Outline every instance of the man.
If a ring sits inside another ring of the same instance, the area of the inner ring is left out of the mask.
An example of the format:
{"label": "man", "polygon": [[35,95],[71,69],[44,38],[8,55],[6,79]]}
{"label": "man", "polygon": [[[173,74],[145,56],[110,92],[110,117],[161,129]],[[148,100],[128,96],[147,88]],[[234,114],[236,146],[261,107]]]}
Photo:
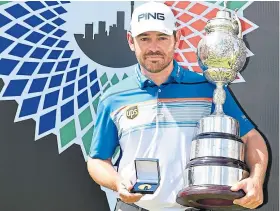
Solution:
{"label": "man", "polygon": [[[199,74],[183,69],[173,60],[174,52],[178,45],[180,38],[180,31],[176,31],[175,24],[176,20],[170,8],[162,3],[148,2],[135,9],[131,22],[131,30],[127,36],[130,49],[134,51],[138,61],[134,75],[119,83],[105,93],[100,101],[92,144],[88,162],[88,171],[95,182],[119,193],[119,200],[115,209],[119,211],[149,210],[154,211],[173,211],[194,210],[182,206],[176,203],[176,194],[184,187],[183,178],[184,168],[189,160],[190,144],[195,132],[195,125],[199,119],[211,113],[214,107],[212,102],[213,92],[215,87]],[[232,187],[233,192],[243,188],[247,195],[235,201],[235,203],[248,208],[257,208],[263,201],[263,185],[267,164],[267,150],[264,140],[254,128],[253,124],[246,118],[226,87],[227,98],[224,107],[225,113],[239,121],[242,139],[246,145],[246,161],[250,169],[250,177],[241,181]],[[161,179],[160,186],[153,195],[143,195],[130,192],[135,178],[134,158],[159,158]],[[117,172],[112,164],[112,156],[119,145],[121,149],[121,157]]]}

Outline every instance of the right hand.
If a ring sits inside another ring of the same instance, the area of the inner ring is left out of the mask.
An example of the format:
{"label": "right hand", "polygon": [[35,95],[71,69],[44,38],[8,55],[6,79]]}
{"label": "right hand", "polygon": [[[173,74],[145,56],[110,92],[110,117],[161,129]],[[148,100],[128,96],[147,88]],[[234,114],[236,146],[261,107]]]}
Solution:
{"label": "right hand", "polygon": [[119,196],[121,200],[122,201],[126,203],[134,203],[140,200],[143,196],[142,194],[136,193],[130,193],[130,191],[133,187],[133,186],[130,181],[124,180],[123,180],[117,185]]}

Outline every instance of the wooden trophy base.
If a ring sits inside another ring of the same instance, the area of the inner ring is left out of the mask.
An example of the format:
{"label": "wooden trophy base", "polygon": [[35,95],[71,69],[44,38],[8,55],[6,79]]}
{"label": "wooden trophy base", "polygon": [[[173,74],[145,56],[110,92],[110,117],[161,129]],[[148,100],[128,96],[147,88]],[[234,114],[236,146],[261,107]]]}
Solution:
{"label": "wooden trophy base", "polygon": [[236,192],[230,191],[231,186],[219,185],[205,185],[203,186],[191,186],[184,189],[179,192],[177,196],[176,202],[184,206],[198,208],[202,209],[219,210],[242,210],[247,209],[238,205],[233,204],[234,199],[242,198],[245,194],[243,190],[240,190]]}

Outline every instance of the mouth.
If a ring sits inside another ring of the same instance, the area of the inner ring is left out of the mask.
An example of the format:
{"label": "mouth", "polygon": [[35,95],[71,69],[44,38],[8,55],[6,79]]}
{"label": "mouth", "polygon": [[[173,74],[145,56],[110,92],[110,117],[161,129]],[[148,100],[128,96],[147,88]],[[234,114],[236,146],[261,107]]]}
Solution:
{"label": "mouth", "polygon": [[150,55],[152,56],[147,56],[144,58],[149,59],[163,59],[163,56],[155,55]]}

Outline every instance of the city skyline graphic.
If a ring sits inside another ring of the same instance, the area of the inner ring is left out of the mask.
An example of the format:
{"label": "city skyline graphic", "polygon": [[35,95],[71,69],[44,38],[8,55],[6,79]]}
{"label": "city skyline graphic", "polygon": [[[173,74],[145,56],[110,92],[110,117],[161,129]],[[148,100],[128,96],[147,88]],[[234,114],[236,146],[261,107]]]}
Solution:
{"label": "city skyline graphic", "polygon": [[[89,58],[97,63],[108,67],[117,68],[127,67],[136,64],[137,62],[134,52],[131,51],[127,42],[127,38],[126,37],[127,31],[124,24],[125,22],[125,11],[117,11],[116,18],[116,24],[109,26],[109,32],[106,31],[106,21],[98,21],[98,33],[94,34],[93,33],[96,23],[89,23],[85,24],[85,34],[74,34],[77,43],[81,49]],[[131,2],[131,13],[133,10],[134,2]],[[119,52],[121,48],[122,53]]]}

